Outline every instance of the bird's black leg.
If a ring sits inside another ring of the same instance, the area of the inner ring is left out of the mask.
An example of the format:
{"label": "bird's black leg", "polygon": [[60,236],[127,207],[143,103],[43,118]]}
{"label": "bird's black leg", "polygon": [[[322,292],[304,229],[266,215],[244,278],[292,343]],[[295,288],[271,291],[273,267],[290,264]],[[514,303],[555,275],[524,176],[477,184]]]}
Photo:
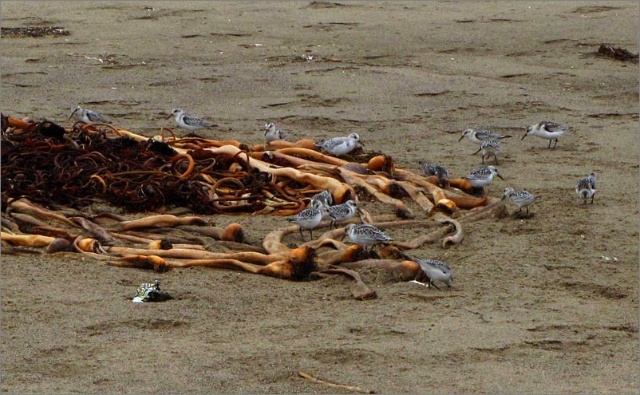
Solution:
{"label": "bird's black leg", "polygon": [[551,149],[551,144],[553,140],[551,138],[549,141],[548,149]]}
{"label": "bird's black leg", "polygon": [[434,287],[439,290],[441,289],[437,286],[435,284],[430,278],[429,280],[429,285],[433,286]]}

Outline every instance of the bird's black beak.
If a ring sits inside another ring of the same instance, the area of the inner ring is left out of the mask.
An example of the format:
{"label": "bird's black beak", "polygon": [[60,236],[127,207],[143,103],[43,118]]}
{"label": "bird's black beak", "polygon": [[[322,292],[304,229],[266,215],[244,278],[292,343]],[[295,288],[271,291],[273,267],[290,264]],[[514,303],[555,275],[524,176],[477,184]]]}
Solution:
{"label": "bird's black beak", "polygon": [[522,140],[524,140],[525,136],[526,138],[529,132],[528,130],[527,130],[521,139]]}
{"label": "bird's black beak", "polygon": [[172,113],[168,115],[165,119],[168,119],[174,116],[174,114]]}
{"label": "bird's black beak", "polygon": [[504,178],[498,173],[496,173],[496,177],[497,175],[500,179],[504,180]]}
{"label": "bird's black beak", "polygon": [[466,135],[461,135],[461,136],[458,141],[459,143],[465,136]]}

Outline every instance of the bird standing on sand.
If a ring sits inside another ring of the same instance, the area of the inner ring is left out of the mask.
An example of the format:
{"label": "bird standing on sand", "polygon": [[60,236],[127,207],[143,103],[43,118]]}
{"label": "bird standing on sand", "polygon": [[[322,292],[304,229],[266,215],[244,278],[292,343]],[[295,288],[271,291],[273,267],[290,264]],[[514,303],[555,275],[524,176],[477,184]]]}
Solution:
{"label": "bird standing on sand", "polygon": [[483,141],[480,147],[473,155],[477,154],[478,152],[482,151],[482,163],[485,164],[485,158],[489,158],[492,154],[494,157],[494,163],[498,165],[498,160],[497,156],[502,152],[502,143],[498,140],[487,140]]}
{"label": "bird standing on sand", "polygon": [[416,257],[415,261],[420,265],[420,267],[429,279],[429,284],[439,289],[435,284],[436,281],[441,281],[446,283],[448,287],[452,286],[453,279],[452,270],[449,265],[441,261],[430,259],[417,259]]}
{"label": "bird standing on sand", "polygon": [[181,109],[173,109],[172,114],[168,117],[175,116],[175,121],[179,127],[189,130],[189,136],[195,135],[195,131],[202,128],[214,127],[218,126],[205,121],[195,116],[188,113]]}
{"label": "bird standing on sand", "polygon": [[92,123],[96,122],[105,123],[111,123],[99,114],[91,110],[85,109],[79,106],[75,106],[77,107],[72,108],[72,112],[68,119],[74,118],[79,121],[86,123]]}
{"label": "bird standing on sand", "polygon": [[583,201],[583,204],[586,204],[588,199],[591,198],[591,204],[593,204],[594,198],[596,191],[596,177],[594,171],[587,176],[579,179],[576,185],[576,192]]}
{"label": "bird standing on sand", "polygon": [[[543,121],[533,125],[529,126],[521,139],[522,140],[529,135],[536,136],[545,139],[549,139],[549,149],[555,149],[559,138],[567,131],[571,130],[571,127],[564,126],[554,122],[547,121]],[[554,143],[553,147],[550,146],[553,141]]]}
{"label": "bird standing on sand", "polygon": [[326,207],[332,206],[334,201],[333,197],[329,191],[327,190],[322,190],[324,191],[318,193],[311,197],[311,201],[309,207],[317,207],[318,203]]}
{"label": "bird standing on sand", "polygon": [[330,229],[336,224],[336,222],[345,221],[353,217],[358,211],[358,205],[357,201],[353,200],[349,200],[343,204],[332,206],[326,207],[327,211],[326,215],[330,218]]}
{"label": "bird standing on sand", "polygon": [[482,129],[473,129],[469,128],[461,131],[461,136],[458,141],[460,141],[464,138],[473,143],[479,145],[483,142],[489,140],[499,140],[511,137],[511,135],[502,135],[497,133],[490,130]]}
{"label": "bird standing on sand", "polygon": [[529,216],[529,206],[535,202],[537,198],[534,194],[525,190],[517,191],[510,187],[508,187],[503,190],[503,195],[502,199],[508,198],[510,201],[518,207],[518,213],[521,213],[522,208],[525,207],[526,209],[526,216]]}
{"label": "bird standing on sand", "polygon": [[288,220],[298,225],[301,236],[304,239],[302,231],[303,229],[308,230],[310,234],[310,238],[312,239],[312,231],[322,220],[326,211],[326,207],[319,205],[321,206],[308,208],[301,211],[297,214]]}

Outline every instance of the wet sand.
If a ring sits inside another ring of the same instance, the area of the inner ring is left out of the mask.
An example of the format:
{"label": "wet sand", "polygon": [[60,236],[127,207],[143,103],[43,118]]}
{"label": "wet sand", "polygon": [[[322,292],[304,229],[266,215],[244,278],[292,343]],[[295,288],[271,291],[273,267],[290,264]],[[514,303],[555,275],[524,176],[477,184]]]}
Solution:
{"label": "wet sand", "polygon": [[[347,279],[336,277],[298,283],[231,271],[196,268],[160,273],[110,267],[96,261],[26,254],[2,256],[2,391],[8,393],[348,393],[353,391],[304,380],[299,370],[328,381],[386,393],[638,393],[638,65],[594,56],[601,42],[637,51],[639,6],[631,2],[123,2],[1,2],[2,27],[63,26],[70,36],[32,38],[2,37],[2,113],[17,117],[45,118],[67,125],[71,108],[79,103],[103,114],[120,127],[151,136],[174,122],[165,118],[174,107],[182,107],[220,126],[201,135],[259,144],[264,123],[273,121],[293,139],[331,137],[358,131],[369,150],[380,150],[394,157],[398,166],[418,172],[419,160],[443,163],[458,177],[481,165],[475,145],[457,139],[466,127],[487,128],[510,135],[499,168],[505,179],[489,185],[488,195],[499,197],[504,187],[524,188],[540,196],[531,219],[488,219],[467,225],[463,244],[447,249],[427,244],[414,255],[446,261],[454,268],[455,286],[439,290],[408,283],[393,283],[372,269],[362,274],[379,296],[371,301],[352,300]],[[552,151],[537,137],[521,139],[526,126],[546,119],[573,126]],[[271,229],[282,225],[283,218],[216,216],[217,225],[240,221],[255,244]],[[137,286],[158,277],[176,300],[154,304],[133,304],[130,300]],[[593,205],[582,206],[574,190],[576,180],[594,170],[598,175],[598,191]],[[394,229],[392,237],[402,240],[417,236],[421,229]],[[388,206],[365,201],[366,208],[377,213],[392,213]]]}

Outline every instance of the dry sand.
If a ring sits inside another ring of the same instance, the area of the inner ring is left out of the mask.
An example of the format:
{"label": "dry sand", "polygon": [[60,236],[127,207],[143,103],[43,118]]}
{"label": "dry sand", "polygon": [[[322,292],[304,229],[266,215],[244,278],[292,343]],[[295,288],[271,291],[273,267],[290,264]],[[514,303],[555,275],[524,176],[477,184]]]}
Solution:
{"label": "dry sand", "polygon": [[[366,302],[351,299],[347,279],[334,278],[298,283],[224,270],[188,269],[161,274],[109,267],[97,262],[30,255],[2,256],[2,391],[8,393],[347,393],[353,392],[299,378],[299,370],[329,381],[389,393],[638,393],[638,65],[592,56],[602,42],[637,51],[639,4],[632,2],[305,2],[1,2],[2,27],[61,25],[72,33],[67,37],[2,38],[2,112],[17,117],[47,118],[67,125],[71,107],[80,103],[105,115],[121,127],[151,136],[174,122],[163,118],[178,105],[220,125],[202,135],[258,143],[263,123],[273,120],[293,138],[326,138],[357,130],[370,150],[381,150],[395,158],[398,166],[418,171],[417,160],[441,162],[457,177],[481,164],[474,145],[457,139],[465,127],[484,127],[512,134],[499,167],[506,180],[495,180],[487,192],[498,197],[504,187],[525,188],[541,196],[531,219],[490,219],[467,225],[464,243],[448,250],[428,244],[415,255],[444,260],[454,268],[454,288],[438,290],[407,283],[391,283],[373,271],[363,273],[380,297]],[[576,127],[550,151],[545,140],[532,137],[521,140],[525,126],[547,119]],[[176,300],[158,304],[134,304],[129,300],[138,285],[158,277]],[[283,220],[277,217],[219,217],[216,223],[242,222],[254,243]],[[573,189],[577,178],[595,170],[599,188],[594,205],[581,206]],[[396,239],[413,238],[421,229],[393,230]],[[364,203],[373,212],[392,212],[386,205]],[[314,61],[301,61],[302,54],[313,54]]]}

